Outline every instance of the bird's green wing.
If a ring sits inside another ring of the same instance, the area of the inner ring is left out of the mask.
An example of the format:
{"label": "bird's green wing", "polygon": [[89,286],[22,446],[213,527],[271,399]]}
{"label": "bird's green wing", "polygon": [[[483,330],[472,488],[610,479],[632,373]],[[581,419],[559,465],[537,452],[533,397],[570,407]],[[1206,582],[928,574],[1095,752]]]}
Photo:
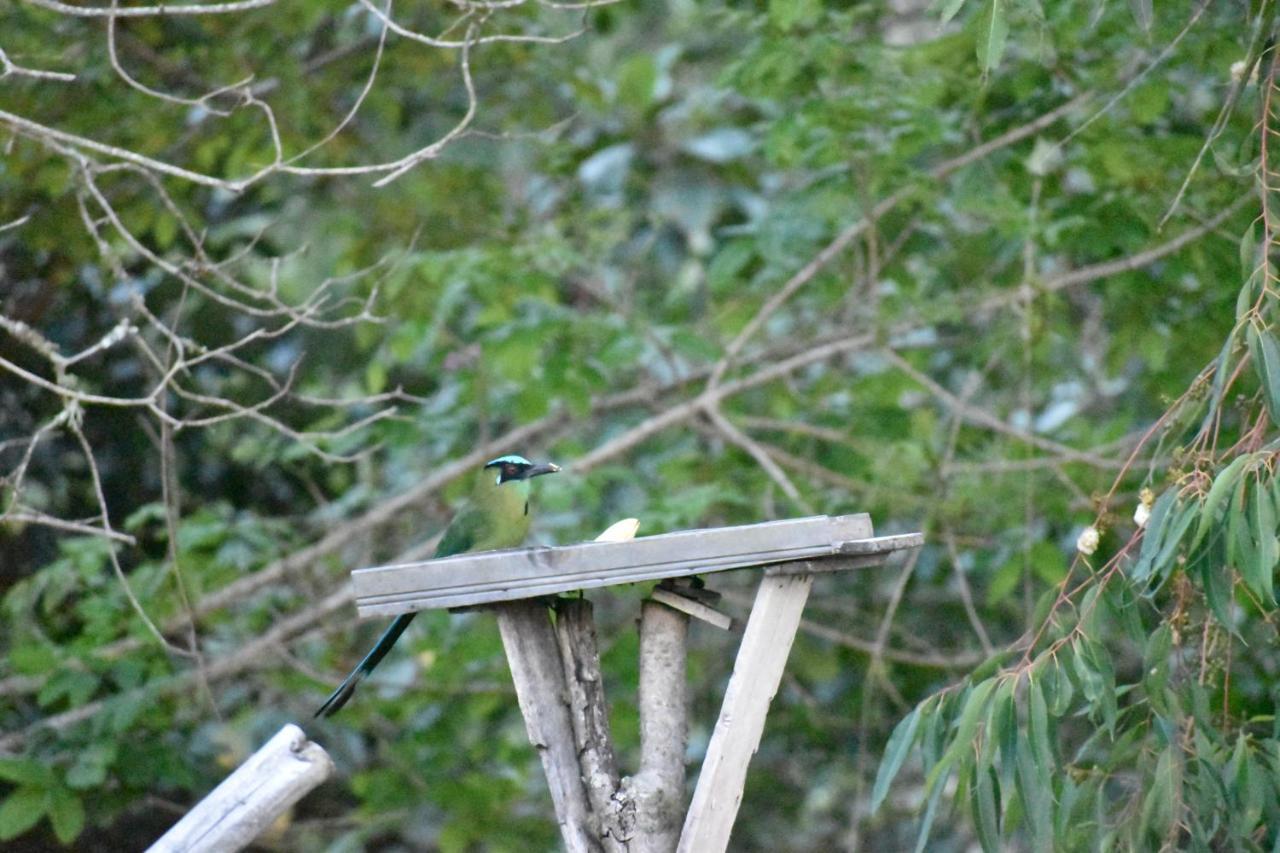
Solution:
{"label": "bird's green wing", "polygon": [[445,530],[434,554],[436,558],[464,553],[473,548],[480,537],[484,522],[483,513],[474,502],[467,502],[455,515]]}
{"label": "bird's green wing", "polygon": [[[495,489],[483,501],[471,500],[459,509],[445,530],[435,552],[434,557],[446,557],[479,548],[507,547],[520,543],[528,526],[528,518],[521,511],[527,497],[516,490],[501,492]],[[331,716],[346,704],[360,682],[369,675],[391,649],[417,613],[401,614],[382,635],[373,648],[318,710],[316,716]]]}

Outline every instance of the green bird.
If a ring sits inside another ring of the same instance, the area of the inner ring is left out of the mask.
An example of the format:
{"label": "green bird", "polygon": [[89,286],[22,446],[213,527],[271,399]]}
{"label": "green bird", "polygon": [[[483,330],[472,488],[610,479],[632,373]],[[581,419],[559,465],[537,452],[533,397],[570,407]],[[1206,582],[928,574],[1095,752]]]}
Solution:
{"label": "green bird", "polygon": [[[489,461],[477,472],[470,497],[449,523],[434,553],[436,558],[464,553],[512,548],[522,544],[530,525],[529,508],[531,480],[535,477],[560,471],[554,463],[535,464],[518,455],[505,455]],[[397,617],[369,652],[317,710],[315,717],[331,716],[344,706],[353,694],[358,684],[374,670],[417,614],[410,612]]]}

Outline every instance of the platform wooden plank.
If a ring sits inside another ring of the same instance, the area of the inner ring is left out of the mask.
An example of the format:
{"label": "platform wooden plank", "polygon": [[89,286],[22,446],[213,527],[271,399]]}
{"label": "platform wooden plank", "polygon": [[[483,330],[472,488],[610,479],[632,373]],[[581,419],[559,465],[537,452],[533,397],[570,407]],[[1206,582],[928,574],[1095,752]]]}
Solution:
{"label": "platform wooden plank", "polygon": [[590,542],[567,546],[530,548],[467,554],[435,560],[356,570],[352,574],[360,616],[391,615],[419,610],[455,607],[520,599],[558,593],[838,555],[852,542],[862,542],[860,555],[874,556],[876,547],[870,519],[866,513],[834,517],[819,516],[732,527],[693,530],[643,537],[623,542]]}

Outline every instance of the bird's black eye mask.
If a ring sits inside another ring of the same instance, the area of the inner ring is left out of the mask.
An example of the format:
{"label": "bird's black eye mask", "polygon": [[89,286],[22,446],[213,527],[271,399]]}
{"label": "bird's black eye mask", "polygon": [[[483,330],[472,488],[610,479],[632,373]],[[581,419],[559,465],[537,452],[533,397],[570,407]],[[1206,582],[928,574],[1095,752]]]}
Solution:
{"label": "bird's black eye mask", "polygon": [[487,469],[498,469],[495,481],[498,485],[510,481],[525,481],[541,475],[558,472],[561,468],[553,463],[534,464],[523,457],[516,455],[509,455],[492,460],[483,467]]}
{"label": "bird's black eye mask", "polygon": [[493,460],[484,466],[487,469],[497,469],[495,483],[499,485],[505,482],[524,479],[527,472],[533,467],[531,463],[519,456],[506,456]]}

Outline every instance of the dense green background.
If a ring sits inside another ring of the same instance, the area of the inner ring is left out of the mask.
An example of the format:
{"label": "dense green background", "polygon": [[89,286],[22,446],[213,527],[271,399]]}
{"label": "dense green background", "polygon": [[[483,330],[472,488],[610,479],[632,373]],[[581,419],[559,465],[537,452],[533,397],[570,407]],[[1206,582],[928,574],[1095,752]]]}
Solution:
{"label": "dense green background", "polygon": [[[341,775],[305,800],[268,843],[274,849],[553,849],[557,842],[539,766],[524,736],[492,619],[478,615],[420,617],[373,681],[337,719],[312,725],[309,715],[382,627],[358,622],[339,590],[348,570],[421,553],[462,493],[458,476],[499,451],[557,460],[566,473],[537,483],[538,542],[588,539],[619,517],[640,517],[642,534],[818,513],[870,512],[879,532],[925,530],[929,545],[912,562],[820,582],[755,761],[733,842],[734,850],[911,849],[945,744],[1010,740],[996,756],[950,754],[963,795],[935,824],[930,849],[1043,843],[1048,819],[1058,847],[1269,849],[1276,843],[1275,632],[1269,590],[1276,516],[1253,516],[1255,562],[1220,556],[1217,607],[1182,570],[1176,536],[1149,596],[1127,583],[1075,586],[1131,539],[1139,488],[1202,498],[1215,473],[1247,450],[1258,494],[1270,489],[1280,364],[1267,374],[1275,291],[1269,267],[1250,279],[1272,235],[1261,213],[1263,104],[1270,87],[1273,3],[947,1],[935,11],[900,2],[626,3],[587,9],[401,4],[397,20],[436,33],[465,10],[480,33],[581,34],[567,41],[481,43],[467,52],[479,102],[471,132],[382,189],[371,175],[270,175],[238,192],[108,167],[119,159],[1,117],[0,198],[0,230],[0,312],[73,355],[127,318],[139,332],[68,367],[67,389],[120,399],[147,395],[160,375],[138,342],[173,357],[159,323],[175,328],[190,356],[271,329],[236,353],[180,371],[158,405],[187,420],[228,412],[194,393],[255,407],[291,376],[290,394],[228,421],[167,431],[154,411],[90,402],[66,417],[61,397],[16,371],[55,380],[51,363],[12,322],[0,334],[1,531],[0,836],[26,848],[140,849],[284,722],[300,720],[337,760]],[[323,138],[354,105],[378,52],[380,21],[360,5],[282,0],[234,15],[128,19],[116,28],[119,62],[144,85],[190,98],[251,76],[290,156]],[[232,92],[196,105],[166,102],[129,87],[109,62],[105,23],[17,1],[0,9],[0,47],[21,67],[75,73],[75,81],[0,76],[0,111],[218,178],[240,178],[272,160],[263,109]],[[372,88],[352,123],[304,164],[333,167],[396,159],[442,135],[468,107],[455,51],[388,35]],[[634,767],[637,588],[595,594],[617,742]],[[691,633],[691,766],[696,769],[728,674],[734,638],[697,625]],[[919,700],[948,687],[920,763],[910,756],[879,812],[870,814],[874,778],[891,729]],[[86,446],[91,449],[113,525],[133,538],[114,550],[143,608],[184,656],[164,650],[128,602],[105,539],[14,518],[36,511],[101,527]],[[365,299],[378,320],[309,328],[218,273],[300,305],[333,277],[325,318],[358,317]],[[1090,654],[1041,654],[1056,636],[1073,640],[1077,600],[1106,587],[1109,618],[1080,621]],[[737,616],[750,604],[751,577],[714,579]],[[1076,689],[1037,699],[1037,673],[1061,671]],[[1100,553],[1073,564],[1077,534],[1098,521]],[[1086,743],[1094,720],[1109,719],[1122,706],[1113,741]],[[1233,86],[1231,63],[1258,61],[1262,81]],[[1049,589],[1067,589],[1045,634],[1029,642],[1046,618]],[[1012,775],[1019,741],[1037,761]],[[974,666],[1022,636],[1017,653]],[[1182,421],[1148,433],[1170,406]],[[792,280],[788,300],[753,319]],[[394,404],[396,414],[344,431]],[[1136,686],[1155,664],[1165,681]]]}

